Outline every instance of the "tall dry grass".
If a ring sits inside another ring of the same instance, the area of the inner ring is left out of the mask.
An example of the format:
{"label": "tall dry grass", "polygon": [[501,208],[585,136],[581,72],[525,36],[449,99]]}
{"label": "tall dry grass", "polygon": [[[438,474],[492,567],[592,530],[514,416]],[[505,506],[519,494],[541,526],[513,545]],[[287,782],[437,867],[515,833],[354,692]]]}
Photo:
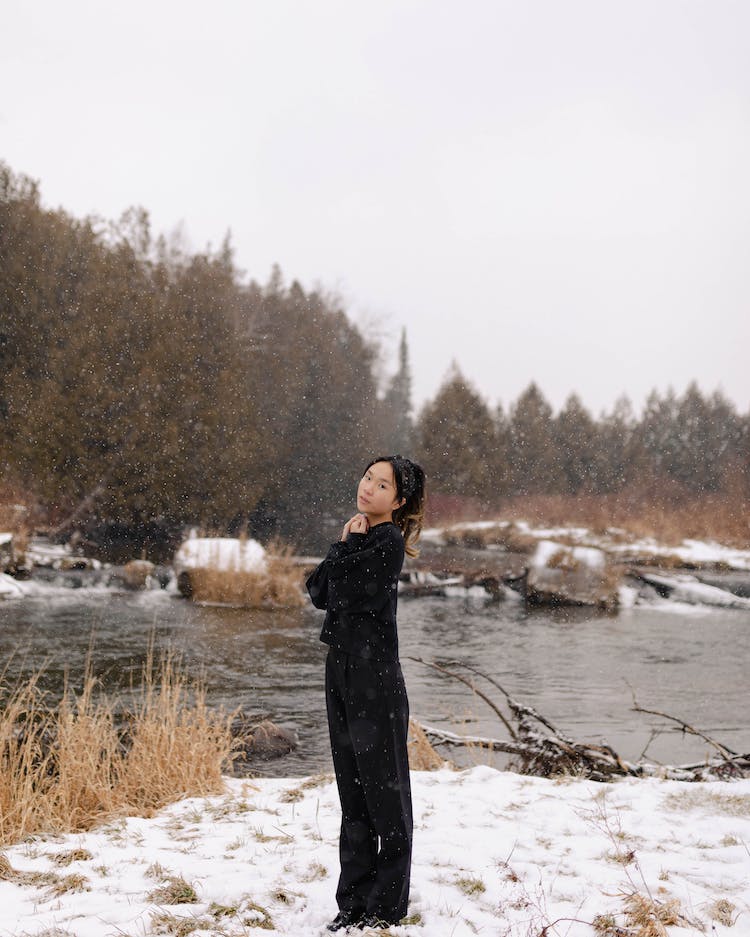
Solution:
{"label": "tall dry grass", "polygon": [[508,499],[502,506],[502,517],[510,519],[523,519],[535,524],[555,526],[569,524],[586,526],[596,533],[603,533],[612,527],[619,527],[635,538],[651,537],[664,544],[679,545],[683,539],[708,539],[741,549],[750,549],[750,500],[740,493],[705,493],[700,496],[674,493],[670,496],[652,491],[634,489],[608,495],[535,495]]}
{"label": "tall dry grass", "polygon": [[39,686],[41,671],[9,688],[4,678],[0,684],[0,845],[12,843],[37,832],[81,832],[112,816],[131,814],[149,816],[165,805],[184,796],[217,793],[223,789],[222,772],[232,761],[235,746],[230,727],[233,714],[207,710],[204,681],[190,678],[170,651],[163,652],[157,662],[150,647],[139,686],[132,688],[132,707],[124,723],[87,664],[80,693],[66,686],[62,702],[52,709]]}
{"label": "tall dry grass", "polygon": [[[266,567],[264,571],[247,571],[232,566],[228,569],[220,569],[218,550],[213,557],[209,552],[207,565],[189,570],[191,599],[198,602],[217,603],[240,607],[260,608],[301,607],[305,600],[302,588],[304,571],[293,562],[294,551],[292,546],[273,540],[266,549]],[[240,536],[240,541],[247,538]]]}

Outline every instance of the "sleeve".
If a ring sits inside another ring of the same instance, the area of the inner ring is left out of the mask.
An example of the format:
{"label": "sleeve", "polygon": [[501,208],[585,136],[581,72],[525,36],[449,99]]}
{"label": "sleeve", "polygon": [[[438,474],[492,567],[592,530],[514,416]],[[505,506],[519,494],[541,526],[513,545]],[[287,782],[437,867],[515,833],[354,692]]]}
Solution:
{"label": "sleeve", "polygon": [[390,528],[385,536],[363,546],[364,535],[359,535],[360,539],[354,541],[349,549],[336,551],[336,555],[326,560],[328,581],[327,586],[327,606],[329,610],[354,613],[377,612],[388,603],[393,590],[397,589],[399,575],[404,561],[404,546],[402,536]]}
{"label": "sleeve", "polygon": [[306,587],[314,607],[321,609],[328,609],[329,563],[337,561],[359,548],[365,538],[365,534],[350,532],[346,541],[338,541],[331,544],[327,556],[306,579]]}

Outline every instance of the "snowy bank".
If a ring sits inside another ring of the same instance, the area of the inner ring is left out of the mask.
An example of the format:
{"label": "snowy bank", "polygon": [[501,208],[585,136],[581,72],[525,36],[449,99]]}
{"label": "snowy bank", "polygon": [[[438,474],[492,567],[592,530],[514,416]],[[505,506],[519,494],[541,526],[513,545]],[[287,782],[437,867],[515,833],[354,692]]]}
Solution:
{"label": "snowy bank", "polygon": [[[698,928],[726,937],[750,933],[750,881],[747,874],[750,837],[750,781],[693,784],[654,780],[626,780],[607,785],[574,779],[550,780],[516,775],[481,766],[467,770],[412,773],[415,821],[410,924],[389,928],[398,937],[461,937],[478,934],[525,937],[558,920],[547,937],[590,937],[596,916],[613,915],[616,923],[624,924],[625,896],[634,892],[670,911],[681,924],[668,927],[668,934],[694,934]],[[335,914],[339,806],[331,776],[306,779],[226,780],[227,794],[182,800],[149,819],[130,817],[88,833],[36,839],[5,851],[11,869],[0,867],[0,885],[0,933],[19,934],[52,933],[80,937],[125,934],[192,933],[199,935],[246,935],[265,922],[277,933],[304,937],[325,934],[324,926]],[[195,890],[192,903],[165,904],[170,877],[181,878]]]}

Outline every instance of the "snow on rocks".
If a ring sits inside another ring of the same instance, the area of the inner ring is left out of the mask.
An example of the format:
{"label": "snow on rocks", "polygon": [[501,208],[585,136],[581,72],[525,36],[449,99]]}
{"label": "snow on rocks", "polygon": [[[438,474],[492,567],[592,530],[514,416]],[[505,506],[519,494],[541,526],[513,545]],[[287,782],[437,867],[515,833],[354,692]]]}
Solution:
{"label": "snow on rocks", "polygon": [[266,572],[266,551],[260,543],[253,539],[222,538],[218,537],[208,538],[193,536],[182,542],[174,557],[173,564],[177,576],[184,571],[197,568],[209,568],[224,571],[232,570],[246,572]]}
{"label": "snow on rocks", "polygon": [[750,609],[750,599],[737,596],[721,588],[701,582],[694,576],[687,574],[664,574],[641,570],[638,575],[643,581],[657,588],[660,594],[673,600],[690,604]]}
{"label": "snow on rocks", "polygon": [[610,608],[616,607],[619,601],[618,580],[609,570],[606,555],[602,550],[583,546],[571,546],[542,538],[538,543],[535,552],[529,557],[526,584],[526,600],[537,604],[566,602]]}
{"label": "snow on rocks", "polygon": [[17,581],[12,577],[4,573],[0,573],[0,599],[7,598],[18,598],[23,596],[27,593],[22,584]]}
{"label": "snow on rocks", "polygon": [[[750,890],[745,843],[750,842],[750,781],[697,783],[626,779],[610,785],[575,779],[551,780],[517,775],[478,765],[470,769],[412,773],[415,827],[409,923],[390,927],[393,937],[466,937],[480,933],[521,937],[547,929],[548,937],[590,937],[595,918],[611,915],[613,924],[624,925],[624,897],[631,893],[675,910],[678,924],[667,929],[673,935],[710,931],[718,936],[750,932]],[[336,910],[334,897],[338,872],[339,804],[332,776],[289,779],[226,780],[226,794],[182,800],[149,819],[127,817],[84,834],[35,838],[6,850],[0,874],[0,933],[26,934],[55,933],[85,937],[119,934],[185,933],[237,936],[258,925],[295,937],[322,937]],[[168,904],[169,886],[182,880],[183,904]],[[721,922],[735,919],[734,929]]]}

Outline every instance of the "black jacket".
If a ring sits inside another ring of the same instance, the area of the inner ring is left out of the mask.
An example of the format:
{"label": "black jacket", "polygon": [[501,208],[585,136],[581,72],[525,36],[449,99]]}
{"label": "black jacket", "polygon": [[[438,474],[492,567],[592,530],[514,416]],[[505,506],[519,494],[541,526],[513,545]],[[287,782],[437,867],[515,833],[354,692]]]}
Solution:
{"label": "black jacket", "polygon": [[404,559],[404,544],[402,532],[394,523],[386,521],[371,527],[367,533],[349,533],[346,540],[332,543],[326,557],[308,577],[306,584],[311,600],[316,607],[327,611],[320,637],[322,641],[333,647],[364,658],[378,660],[398,660],[398,645],[396,615],[398,581]]}

